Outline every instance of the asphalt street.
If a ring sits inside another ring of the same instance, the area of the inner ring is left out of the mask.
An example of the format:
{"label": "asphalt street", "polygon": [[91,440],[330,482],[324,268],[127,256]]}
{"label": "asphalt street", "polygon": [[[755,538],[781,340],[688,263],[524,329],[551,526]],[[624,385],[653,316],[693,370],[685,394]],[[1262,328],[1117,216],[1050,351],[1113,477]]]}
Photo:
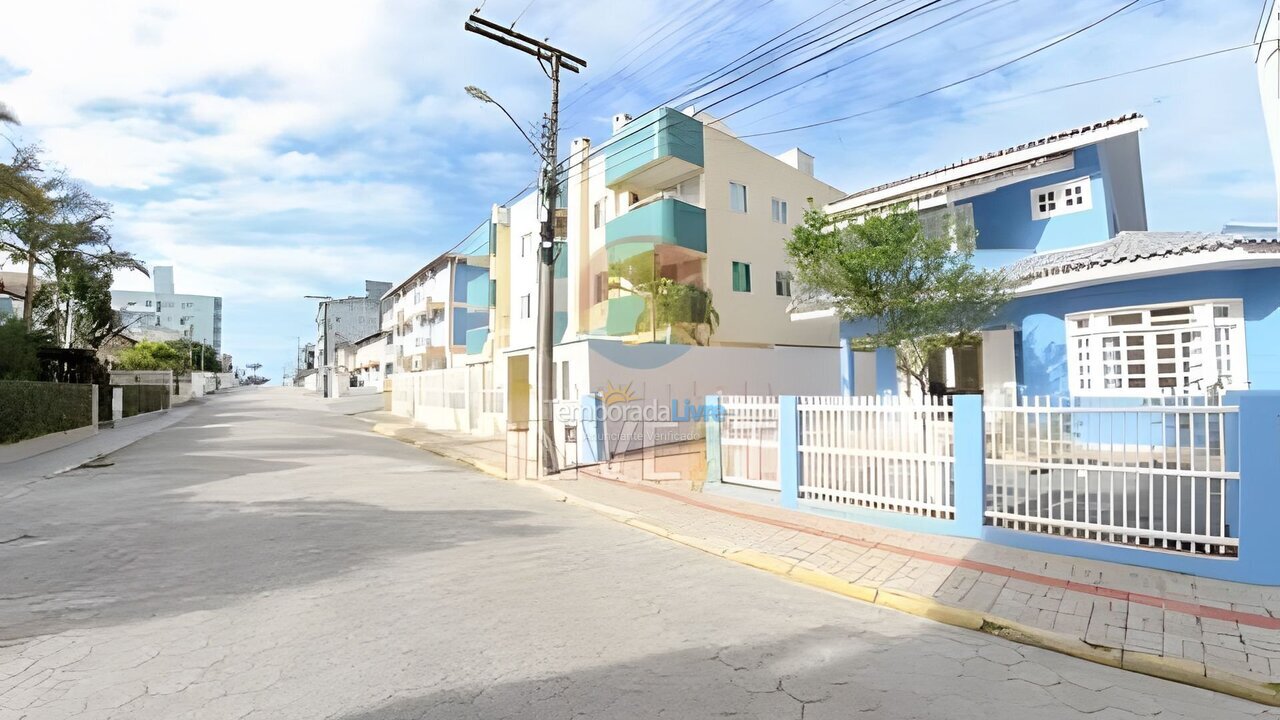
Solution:
{"label": "asphalt street", "polygon": [[377,434],[359,419],[324,410],[322,402],[291,389],[253,389],[211,397],[187,417],[96,463],[13,490],[0,474],[0,718],[232,719],[551,718],[1009,718],[1211,718],[1280,717],[1278,712],[1246,701],[1100,666],[830,595],[678,545],[525,487],[502,482]]}

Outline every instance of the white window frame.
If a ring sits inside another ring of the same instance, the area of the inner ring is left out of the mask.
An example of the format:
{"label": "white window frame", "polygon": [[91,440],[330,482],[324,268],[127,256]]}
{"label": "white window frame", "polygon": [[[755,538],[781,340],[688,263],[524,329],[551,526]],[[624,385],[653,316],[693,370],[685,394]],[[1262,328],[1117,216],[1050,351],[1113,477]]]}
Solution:
{"label": "white window frame", "polygon": [[1089,176],[1031,189],[1030,195],[1032,221],[1046,220],[1054,217],[1092,210],[1092,195],[1091,180]]}
{"label": "white window frame", "polygon": [[520,297],[520,319],[527,319],[531,317],[531,294],[525,294]]}
{"label": "white window frame", "polygon": [[771,199],[771,218],[773,222],[783,224],[788,224],[788,205],[787,201],[775,197]]}
{"label": "white window frame", "polygon": [[[794,274],[788,270],[775,271],[775,294],[780,297],[792,298],[792,285],[794,281]],[[785,283],[786,294],[778,292],[779,285]]]}
{"label": "white window frame", "polygon": [[[730,212],[744,214],[748,212],[750,206],[748,185],[731,181],[729,183],[729,208]],[[742,188],[742,208],[738,209],[734,207],[735,188]]]}
{"label": "white window frame", "polygon": [[[1136,397],[1207,396],[1213,388],[1217,392],[1249,388],[1243,300],[1227,298],[1111,308],[1065,315],[1069,390],[1072,396]],[[1113,316],[1135,316],[1115,318],[1135,322],[1113,324]],[[1191,309],[1189,313],[1175,312],[1184,307]]]}
{"label": "white window frame", "polygon": [[593,208],[592,225],[593,229],[598,229],[604,226],[607,221],[606,214],[607,207],[606,200],[602,198],[593,204]]}

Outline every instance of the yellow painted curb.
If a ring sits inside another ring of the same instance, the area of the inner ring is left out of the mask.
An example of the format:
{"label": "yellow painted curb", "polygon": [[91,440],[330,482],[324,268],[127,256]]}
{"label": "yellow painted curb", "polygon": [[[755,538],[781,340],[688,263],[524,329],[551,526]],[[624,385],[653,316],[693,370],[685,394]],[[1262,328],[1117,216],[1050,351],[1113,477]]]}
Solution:
{"label": "yellow painted curb", "polygon": [[971,610],[944,605],[936,600],[900,590],[880,588],[875,599],[876,604],[920,617],[950,625],[975,630],[981,629],[984,621],[983,615]]}
{"label": "yellow painted curb", "polygon": [[713,555],[725,555],[732,552],[737,548],[712,542],[705,539],[673,533],[669,533],[666,537],[677,542]]}
{"label": "yellow painted curb", "polygon": [[794,562],[786,561],[776,556],[749,549],[739,549],[726,553],[726,557],[736,562],[780,575],[786,576],[794,565]]}
{"label": "yellow painted curb", "polygon": [[1273,706],[1280,706],[1280,684],[1274,683],[1267,683],[1251,680],[1223,671],[1210,667],[1206,667],[1206,677],[1202,678],[1204,682],[1201,687],[1251,700],[1256,702]]}
{"label": "yellow painted curb", "polygon": [[1184,659],[1164,657],[1132,650],[1123,652],[1121,668],[1127,670],[1192,685],[1202,685],[1206,679],[1206,669],[1203,663]]}
{"label": "yellow painted curb", "polygon": [[1055,633],[1038,628],[1024,625],[996,616],[986,615],[980,629],[984,632],[1022,644],[1038,647],[1092,662],[1118,668],[1122,668],[1122,653],[1120,649],[1092,645],[1080,639]]}
{"label": "yellow painted curb", "polygon": [[870,587],[856,584],[825,572],[802,567],[797,565],[789,571],[788,576],[796,581],[857,600],[870,603],[876,603],[877,589]]}
{"label": "yellow painted curb", "polygon": [[626,524],[665,538],[670,536],[669,531],[662,527],[634,517],[625,521]]}

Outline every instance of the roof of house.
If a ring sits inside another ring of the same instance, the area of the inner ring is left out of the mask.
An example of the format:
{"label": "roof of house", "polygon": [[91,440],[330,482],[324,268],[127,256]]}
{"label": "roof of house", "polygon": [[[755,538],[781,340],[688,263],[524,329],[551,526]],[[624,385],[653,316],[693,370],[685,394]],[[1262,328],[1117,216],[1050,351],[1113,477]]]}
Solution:
{"label": "roof of house", "polygon": [[[1194,254],[1206,254],[1224,250],[1242,250],[1248,253],[1280,254],[1280,238],[1263,238],[1215,233],[1189,232],[1125,231],[1103,243],[1027,256],[1006,267],[1004,271],[1024,284],[1044,278],[1126,263]],[[834,304],[830,295],[824,292],[799,288],[788,306],[788,314],[829,311]]]}
{"label": "roof of house", "polygon": [[[0,271],[0,293],[16,298],[20,299],[25,297],[27,281],[27,276],[25,272],[4,271]],[[41,285],[38,278],[35,283],[37,291]]]}
{"label": "roof of house", "polygon": [[1280,241],[1276,238],[1265,238],[1215,233],[1193,232],[1172,232],[1126,231],[1103,243],[1053,252],[1030,255],[1007,267],[1009,274],[1024,281],[1111,265],[1150,259],[1216,251],[1226,249],[1242,249],[1248,252],[1267,253],[1280,253]]}
{"label": "roof of house", "polygon": [[951,183],[1011,166],[1032,162],[1060,154],[1127,132],[1133,132],[1146,127],[1145,117],[1138,113],[1130,113],[1121,116],[1051,134],[1034,140],[960,161],[946,166],[855,192],[836,202],[841,202],[883,192],[890,189],[913,185],[918,189],[927,188],[940,183]]}

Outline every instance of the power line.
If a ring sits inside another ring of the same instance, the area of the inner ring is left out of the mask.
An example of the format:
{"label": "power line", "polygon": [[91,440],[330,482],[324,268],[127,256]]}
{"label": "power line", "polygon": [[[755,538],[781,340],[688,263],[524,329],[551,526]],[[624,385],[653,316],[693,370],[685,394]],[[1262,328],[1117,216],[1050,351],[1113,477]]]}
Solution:
{"label": "power line", "polygon": [[517,16],[511,23],[510,28],[514,29],[515,26],[523,16],[532,6],[536,0],[529,0],[525,7]]}
{"label": "power line", "polygon": [[[807,83],[830,74],[840,69],[930,31],[981,8],[989,6],[996,2],[1004,2],[1005,6],[1018,0],[986,0],[978,5],[966,9],[941,21],[899,39],[856,57],[773,93],[720,117],[721,120],[725,120],[771,99],[795,89]],[[953,0],[942,7],[952,5],[962,0]],[[708,109],[725,100],[721,100],[708,106]]]}
{"label": "power line", "polygon": [[828,125],[871,114],[932,95],[985,76],[1014,64],[1053,47],[1095,27],[1136,4],[1142,0],[1131,0],[1122,7],[1070,33],[1021,55],[975,74],[877,108],[844,116],[793,127],[741,136],[742,137],[758,137],[779,134]]}
{"label": "power line", "polygon": [[[680,19],[682,13],[676,12],[666,22],[660,25],[647,35],[639,40],[610,64],[604,71],[609,74],[598,80],[583,85],[563,107],[566,111],[571,107],[603,87],[608,82],[622,73],[636,60],[643,56],[646,52],[659,45],[667,39],[667,34],[655,42],[650,46],[640,50],[647,42],[673,25]],[[613,70],[625,59],[635,52],[635,57],[621,68]],[[672,33],[691,25],[690,21],[673,28]],[[697,5],[699,0],[694,0],[685,10],[691,10],[693,6]]]}
{"label": "power line", "polygon": [[[744,80],[775,63],[808,47],[804,47],[791,50],[742,75],[709,90],[705,90],[685,102],[691,105],[708,96]],[[865,32],[841,41],[833,47],[827,49],[762,81],[766,82],[782,74],[827,55],[869,33]],[[819,43],[843,32],[849,28],[891,7],[901,4],[904,0],[894,0],[890,5],[858,18],[815,40],[813,44]],[[943,0],[930,0],[923,5],[917,7],[892,21],[894,22],[914,14],[926,8],[937,4]],[[865,3],[858,8],[865,7],[872,3]]]}
{"label": "power line", "polygon": [[[725,30],[732,28],[748,15],[744,14],[732,15],[733,4],[723,3],[717,7],[718,12],[705,17],[695,26],[693,22],[684,23],[657,41],[644,52],[650,52],[672,39],[686,39],[696,34],[709,34],[710,29],[728,20]],[[634,58],[624,67],[613,73],[581,96],[574,99],[566,108],[570,107],[603,88],[603,82],[619,76],[619,82],[628,81],[642,71],[650,68],[659,70],[684,59],[679,54],[669,53],[670,57],[660,60],[651,60],[629,72],[626,72],[642,57],[643,53]],[[755,10],[773,2],[775,0],[764,0]],[[576,122],[566,126],[566,129],[577,126],[581,122]],[[690,30],[680,35],[682,30]]]}

